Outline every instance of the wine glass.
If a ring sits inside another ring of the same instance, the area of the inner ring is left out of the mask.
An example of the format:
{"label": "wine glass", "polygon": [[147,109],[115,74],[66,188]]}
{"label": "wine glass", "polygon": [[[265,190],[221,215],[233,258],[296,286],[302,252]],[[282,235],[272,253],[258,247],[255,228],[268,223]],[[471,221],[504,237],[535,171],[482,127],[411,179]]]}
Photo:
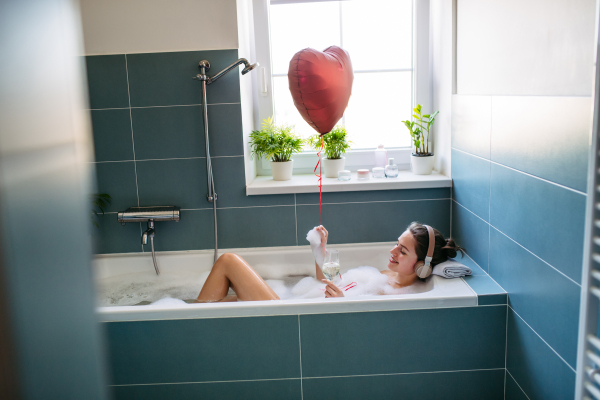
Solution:
{"label": "wine glass", "polygon": [[328,249],[325,257],[325,261],[323,265],[322,271],[324,275],[327,279],[331,281],[336,278],[339,274],[340,269],[339,258],[339,250],[332,250]]}

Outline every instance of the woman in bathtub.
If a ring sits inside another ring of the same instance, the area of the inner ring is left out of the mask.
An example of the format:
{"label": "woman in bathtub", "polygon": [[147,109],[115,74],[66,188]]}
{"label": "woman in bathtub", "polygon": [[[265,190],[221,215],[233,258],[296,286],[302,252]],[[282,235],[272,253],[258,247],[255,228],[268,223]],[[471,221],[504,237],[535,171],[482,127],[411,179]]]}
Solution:
{"label": "woman in bathtub", "polygon": [[[201,303],[208,302],[241,301],[278,300],[279,297],[242,257],[232,253],[224,253],[215,263],[196,301]],[[391,287],[397,289],[409,286],[419,279],[415,270],[415,264],[425,259],[429,243],[429,234],[426,226],[413,222],[399,238],[396,244],[390,251],[390,256],[387,270],[380,272],[388,277],[388,282]],[[432,267],[456,255],[459,250],[462,254],[463,249],[456,245],[452,239],[445,239],[438,230],[434,229],[435,245],[431,263]],[[326,284],[325,297],[344,297],[343,291],[330,281],[325,278],[319,266],[315,263],[317,279]],[[321,237],[321,244],[326,245],[328,237],[328,232],[322,225],[316,228]],[[233,289],[237,295],[231,296],[227,295],[229,288]]]}

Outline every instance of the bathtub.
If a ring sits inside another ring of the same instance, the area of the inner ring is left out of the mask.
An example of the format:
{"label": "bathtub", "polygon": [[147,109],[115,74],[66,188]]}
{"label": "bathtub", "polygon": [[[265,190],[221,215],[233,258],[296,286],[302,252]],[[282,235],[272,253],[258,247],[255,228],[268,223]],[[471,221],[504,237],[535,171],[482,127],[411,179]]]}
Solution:
{"label": "bathtub", "polygon": [[[463,279],[447,279],[432,275],[428,280],[425,292],[413,294],[368,296],[325,299],[305,299],[199,304],[190,304],[178,306],[135,305],[101,306],[96,309],[102,322],[190,319],[288,315],[361,312],[477,306],[477,296]],[[156,278],[150,253],[139,253],[100,255],[94,259],[94,272],[98,285],[129,279],[133,276],[159,281],[175,275],[192,279],[211,270],[213,250],[199,251],[161,252],[157,257],[161,274]],[[220,253],[231,252],[241,255],[265,279],[281,279],[291,276],[314,276],[314,262],[309,245],[288,247],[240,249],[226,249]],[[365,265],[386,269],[390,250],[395,243],[384,243],[329,245],[340,251],[341,274],[349,269]],[[98,299],[99,303],[107,303],[106,299]],[[197,286],[197,293],[202,288]]]}

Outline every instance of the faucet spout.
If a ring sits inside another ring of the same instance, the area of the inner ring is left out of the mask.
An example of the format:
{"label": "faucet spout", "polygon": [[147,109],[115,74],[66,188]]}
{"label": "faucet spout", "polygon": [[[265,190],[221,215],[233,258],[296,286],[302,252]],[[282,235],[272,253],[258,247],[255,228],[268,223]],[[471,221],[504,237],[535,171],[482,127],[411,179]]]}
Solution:
{"label": "faucet spout", "polygon": [[142,235],[142,245],[146,245],[148,242],[148,237],[153,238],[155,233],[154,227],[154,223],[152,220],[148,220],[148,228]]}

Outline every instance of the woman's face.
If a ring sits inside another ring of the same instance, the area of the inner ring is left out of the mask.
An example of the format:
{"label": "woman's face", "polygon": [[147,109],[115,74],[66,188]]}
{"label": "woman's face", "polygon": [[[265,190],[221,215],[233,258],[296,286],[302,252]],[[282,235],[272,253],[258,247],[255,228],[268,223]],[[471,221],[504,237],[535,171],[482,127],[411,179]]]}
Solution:
{"label": "woman's face", "polygon": [[389,251],[391,255],[389,260],[388,267],[392,271],[396,272],[400,275],[407,276],[415,273],[414,270],[414,266],[417,261],[417,257],[415,249],[415,241],[412,234],[407,230],[399,237],[396,246]]}

